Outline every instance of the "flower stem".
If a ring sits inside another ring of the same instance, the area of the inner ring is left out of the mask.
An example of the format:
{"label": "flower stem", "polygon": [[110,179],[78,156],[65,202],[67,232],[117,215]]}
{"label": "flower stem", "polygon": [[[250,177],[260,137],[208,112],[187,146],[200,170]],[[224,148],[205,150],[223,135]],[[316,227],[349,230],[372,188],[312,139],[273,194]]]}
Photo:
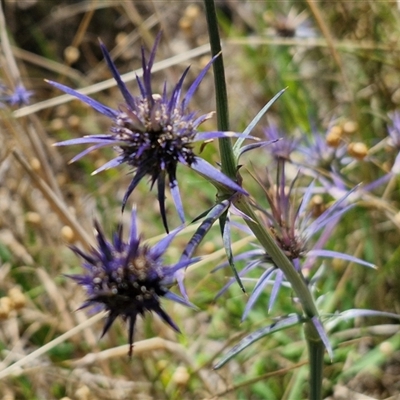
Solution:
{"label": "flower stem", "polygon": [[309,400],[322,400],[322,387],[323,375],[324,357],[325,347],[314,326],[311,321],[310,321],[305,324],[304,330],[307,343],[309,359],[310,370],[309,379]]}
{"label": "flower stem", "polygon": [[245,221],[276,266],[282,270],[299,300],[301,304],[307,320],[304,325],[304,331],[308,349],[310,369],[309,388],[309,400],[321,400],[322,394],[323,367],[325,346],[317,330],[311,320],[312,317],[318,317],[318,311],[310,291],[306,283],[300,274],[295,269],[293,265],[278,246],[268,229],[262,222],[252,208],[248,201],[247,197],[237,194],[234,204],[237,208],[251,218]]}
{"label": "flower stem", "polygon": [[[214,82],[216,94],[216,106],[218,130],[223,131],[229,131],[229,121],[228,102],[225,77],[223,58],[221,51],[221,46],[214,0],[204,0],[207,21],[211,50],[212,56],[220,54],[213,63],[214,78]],[[235,159],[233,151],[231,139],[229,138],[220,138],[219,143],[221,158],[221,168],[223,173],[236,182],[236,176],[237,172]]]}
{"label": "flower stem", "polygon": [[[245,221],[276,266],[280,268],[291,285],[302,306],[306,319],[304,330],[308,348],[310,363],[310,385],[309,400],[321,400],[322,388],[324,345],[318,332],[311,320],[312,317],[318,317],[318,311],[308,286],[302,277],[296,270],[291,262],[282,251],[274,239],[269,230],[254,211],[249,202],[248,198],[236,193],[233,203],[237,208],[250,218]],[[216,105],[219,131],[229,131],[229,124],[228,103],[223,60],[214,0],[204,0],[211,48],[212,56],[219,54],[213,65],[216,96]],[[227,137],[219,140],[222,172],[233,180],[237,180],[237,168],[231,140]]]}

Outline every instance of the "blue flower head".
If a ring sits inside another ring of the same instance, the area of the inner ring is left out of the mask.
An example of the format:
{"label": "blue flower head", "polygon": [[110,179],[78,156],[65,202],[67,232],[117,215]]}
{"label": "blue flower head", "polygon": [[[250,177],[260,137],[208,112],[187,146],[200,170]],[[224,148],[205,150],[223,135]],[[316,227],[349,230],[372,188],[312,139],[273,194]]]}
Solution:
{"label": "blue flower head", "polygon": [[144,315],[147,311],[156,313],[169,325],[179,333],[179,329],[173,321],[160,305],[160,298],[165,297],[191,307],[191,304],[168,289],[174,281],[174,274],[179,270],[186,267],[197,260],[195,259],[188,259],[173,265],[164,265],[163,255],[174,237],[179,230],[170,233],[153,247],[142,244],[137,232],[135,209],[132,213],[132,218],[129,238],[126,243],[122,237],[122,226],[118,229],[113,238],[112,242],[107,241],[98,223],[95,224],[97,235],[97,248],[92,248],[88,254],[75,247],[71,249],[84,260],[83,266],[86,270],[86,274],[69,276],[86,289],[88,297],[82,307],[96,306],[107,311],[108,315],[103,329],[102,336],[107,332],[117,317],[121,316],[123,320],[128,322],[129,331],[130,357],[132,353],[135,323],[138,315]]}
{"label": "blue flower head", "polygon": [[267,140],[273,142],[270,146],[266,147],[267,151],[273,156],[276,161],[281,159],[286,160],[290,160],[291,155],[298,145],[299,141],[297,138],[290,137],[281,131],[274,123],[270,123],[270,126],[264,128],[264,133]]}
{"label": "blue flower head", "polygon": [[22,84],[18,84],[15,88],[14,91],[10,90],[6,85],[0,84],[0,104],[5,103],[11,106],[18,106],[18,107],[29,104],[30,99],[33,95],[33,91],[27,90]]}
{"label": "blue flower head", "polygon": [[92,151],[107,146],[113,146],[119,155],[92,173],[93,174],[125,163],[133,169],[134,174],[123,200],[123,209],[128,198],[143,177],[150,177],[151,187],[157,184],[159,206],[164,226],[168,232],[165,207],[165,188],[167,180],[180,219],[184,222],[184,213],[176,175],[178,163],[192,168],[208,179],[229,189],[246,193],[241,187],[194,153],[193,147],[196,142],[217,138],[239,136],[231,132],[212,131],[200,133],[197,128],[205,121],[211,117],[211,113],[196,117],[196,113],[189,110],[188,105],[195,91],[212,64],[212,59],[189,88],[185,96],[181,96],[183,82],[188,72],[189,66],[184,72],[170,95],[167,94],[166,83],[161,94],[153,93],[151,74],[154,61],[156,49],[160,39],[160,33],[147,61],[143,47],[142,58],[143,78],[136,77],[140,92],[140,96],[133,96],[124,83],[104,45],[100,44],[104,57],[123,96],[125,101],[116,111],[66,86],[53,82],[48,82],[63,91],[78,98],[112,120],[112,126],[109,134],[91,135],[58,143],[58,145],[91,144],[91,146],[73,158],[71,162],[75,161]]}
{"label": "blue flower head", "polygon": [[[281,161],[280,165],[277,171],[275,180],[267,173],[266,186],[257,178],[265,194],[269,208],[265,209],[256,206],[262,212],[264,220],[270,231],[272,236],[282,251],[288,258],[299,273],[303,274],[314,266],[316,257],[338,258],[361,264],[370,267],[374,267],[372,264],[347,254],[323,249],[332,232],[342,215],[355,205],[348,200],[356,188],[347,192],[328,208],[322,211],[318,216],[314,216],[314,210],[310,208],[311,200],[315,192],[315,181],[311,182],[305,189],[296,186],[300,173],[289,183],[285,174],[285,161]],[[249,299],[242,318],[245,319],[260,295],[268,285],[272,285],[268,309],[271,310],[281,287],[288,284],[283,272],[266,251],[256,245],[256,248],[245,252],[235,257],[235,261],[246,260],[246,265],[239,273],[240,278],[244,278],[249,273],[260,266],[263,272],[259,278]],[[234,281],[233,277],[217,296],[223,294]],[[313,244],[312,240],[320,233],[319,237]]]}

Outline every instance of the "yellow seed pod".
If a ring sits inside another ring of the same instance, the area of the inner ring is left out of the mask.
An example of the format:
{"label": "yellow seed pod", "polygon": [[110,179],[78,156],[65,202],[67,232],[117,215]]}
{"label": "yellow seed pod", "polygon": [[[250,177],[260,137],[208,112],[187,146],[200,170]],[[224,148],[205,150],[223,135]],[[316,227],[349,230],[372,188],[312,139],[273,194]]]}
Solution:
{"label": "yellow seed pod", "polygon": [[193,21],[187,17],[182,17],[179,21],[179,28],[183,31],[190,33],[191,32],[192,24],[193,26]]}
{"label": "yellow seed pod", "polygon": [[62,119],[60,118],[53,118],[55,119],[51,120],[49,127],[52,131],[58,131],[64,128],[64,123]]}
{"label": "yellow seed pod", "polygon": [[179,366],[175,371],[172,377],[173,382],[177,384],[179,386],[186,386],[190,378],[190,375],[185,366]]}
{"label": "yellow seed pod", "polygon": [[42,221],[40,214],[35,212],[27,212],[26,215],[26,221],[30,223],[35,225],[39,225]]}
{"label": "yellow seed pod", "polygon": [[78,48],[73,46],[69,46],[64,49],[64,56],[65,60],[68,64],[72,64],[76,62],[79,58],[80,56],[80,52]]}
{"label": "yellow seed pod", "polygon": [[326,142],[328,146],[336,148],[340,145],[343,132],[343,130],[340,126],[336,125],[335,124],[329,131],[326,136]]}
{"label": "yellow seed pod", "polygon": [[196,4],[191,4],[186,8],[185,13],[184,12],[185,17],[192,19],[190,20],[194,20],[196,19],[200,16],[201,12],[201,11],[200,7]]}
{"label": "yellow seed pod", "polygon": [[368,149],[367,147],[364,143],[360,142],[352,142],[348,145],[347,150],[349,155],[358,160],[362,160],[366,157],[368,153]]}
{"label": "yellow seed pod", "polygon": [[68,117],[67,122],[70,128],[74,129],[78,129],[80,127],[81,121],[79,117],[75,115],[72,115]]}
{"label": "yellow seed pod", "polygon": [[26,303],[26,298],[25,296],[19,288],[15,287],[8,291],[8,296],[11,302],[11,307],[16,310],[20,309],[24,307]]}
{"label": "yellow seed pod", "polygon": [[213,253],[216,249],[215,243],[211,241],[207,241],[203,244],[202,249],[205,254],[209,254]]}
{"label": "yellow seed pod", "polygon": [[90,400],[94,399],[88,386],[84,385],[82,385],[76,390],[75,395],[78,400]]}
{"label": "yellow seed pod", "polygon": [[35,158],[32,158],[30,162],[31,168],[35,171],[40,171],[41,167],[41,163],[40,163],[39,159]]}
{"label": "yellow seed pod", "polygon": [[358,129],[358,127],[359,127],[357,122],[351,120],[347,120],[349,121],[344,122],[342,126],[344,134],[351,135],[355,133]]}
{"label": "yellow seed pod", "polygon": [[75,234],[71,227],[67,225],[66,225],[62,227],[61,231],[61,235],[64,240],[68,243],[74,243],[76,240]]}
{"label": "yellow seed pod", "polygon": [[124,32],[120,32],[116,35],[115,40],[116,44],[119,45],[123,46],[126,45],[128,39],[128,35]]}

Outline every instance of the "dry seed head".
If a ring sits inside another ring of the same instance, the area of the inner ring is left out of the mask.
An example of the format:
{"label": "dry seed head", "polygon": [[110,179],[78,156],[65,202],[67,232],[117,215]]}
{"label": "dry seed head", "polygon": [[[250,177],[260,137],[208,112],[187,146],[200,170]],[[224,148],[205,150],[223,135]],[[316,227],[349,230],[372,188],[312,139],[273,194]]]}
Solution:
{"label": "dry seed head", "polygon": [[386,341],[384,342],[383,342],[379,345],[379,349],[384,355],[388,357],[393,355],[393,354],[395,350],[393,346],[390,342]]}
{"label": "dry seed head", "polygon": [[26,221],[35,225],[39,225],[41,222],[41,218],[40,214],[39,214],[35,212],[27,212],[26,215]]}
{"label": "dry seed head", "polygon": [[60,118],[54,118],[50,123],[50,129],[53,131],[58,131],[64,128],[64,123],[62,119]]}
{"label": "dry seed head", "polygon": [[188,6],[185,11],[185,17],[189,18],[192,20],[194,20],[199,17],[199,16],[201,12],[200,7],[196,4],[192,4]]}
{"label": "dry seed head", "polygon": [[179,28],[183,31],[185,31],[189,33],[191,32],[192,22],[193,21],[184,16],[179,21]]}
{"label": "dry seed head", "polygon": [[36,172],[40,170],[41,169],[41,165],[39,160],[36,158],[32,158],[32,160],[30,162],[31,168]]}
{"label": "dry seed head", "polygon": [[368,153],[368,149],[367,147],[364,143],[360,142],[352,142],[348,145],[347,150],[349,155],[358,160],[362,160],[366,157]]}
{"label": "dry seed head", "polygon": [[75,115],[72,115],[68,117],[67,122],[70,128],[75,129],[79,128],[80,124],[80,119],[79,117]]}
{"label": "dry seed head", "polygon": [[26,303],[26,298],[19,288],[15,287],[8,291],[8,296],[11,302],[11,307],[16,310],[18,310],[24,307]]}
{"label": "dry seed head", "polygon": [[202,247],[202,251],[206,254],[210,254],[213,253],[216,249],[216,248],[215,244],[211,241],[208,241],[204,243]]}
{"label": "dry seed head", "polygon": [[125,32],[121,32],[117,34],[115,38],[115,41],[117,45],[125,45],[127,42],[128,36]]}
{"label": "dry seed head", "polygon": [[75,234],[71,227],[67,225],[66,225],[62,227],[61,231],[61,235],[64,240],[68,243],[74,243],[76,240]]}
{"label": "dry seed head", "polygon": [[65,60],[68,64],[72,64],[76,62],[79,58],[80,56],[80,52],[78,48],[74,46],[69,46],[64,49],[64,56]]}
{"label": "dry seed head", "polygon": [[175,371],[172,378],[173,382],[180,386],[186,386],[190,378],[190,375],[185,367],[181,366],[179,366]]}
{"label": "dry seed head", "polygon": [[343,130],[340,126],[336,125],[329,130],[329,131],[326,136],[326,142],[328,146],[335,148],[339,146],[340,145],[343,132]]}
{"label": "dry seed head", "polygon": [[77,389],[75,393],[76,398],[79,400],[93,400],[94,398],[91,394],[90,390],[87,385],[83,385]]}
{"label": "dry seed head", "polygon": [[193,25],[198,18],[200,13],[200,9],[197,5],[193,4],[187,7],[182,18],[179,21],[179,28],[189,34],[190,34],[194,33],[192,31]]}
{"label": "dry seed head", "polygon": [[342,124],[343,131],[345,134],[350,135],[354,134],[358,129],[359,127],[357,122],[350,120],[349,120]]}

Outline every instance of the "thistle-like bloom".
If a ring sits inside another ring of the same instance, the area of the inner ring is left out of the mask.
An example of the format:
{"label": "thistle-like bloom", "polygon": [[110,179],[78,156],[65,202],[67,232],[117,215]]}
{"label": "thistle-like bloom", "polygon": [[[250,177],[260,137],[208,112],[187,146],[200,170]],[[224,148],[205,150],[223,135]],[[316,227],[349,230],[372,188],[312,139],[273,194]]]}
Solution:
{"label": "thistle-like bloom", "polygon": [[313,129],[310,136],[305,136],[304,144],[299,149],[306,157],[302,164],[309,169],[326,174],[332,171],[339,170],[346,161],[344,158],[346,151],[346,144],[340,139],[336,144],[329,143],[328,137],[330,130],[325,134]]}
{"label": "thistle-like bloom", "polygon": [[189,69],[187,68],[171,93],[168,97],[165,83],[161,96],[152,90],[151,72],[160,35],[158,35],[154,46],[147,61],[142,47],[142,57],[143,79],[136,77],[141,96],[133,96],[124,83],[104,45],[100,44],[104,57],[123,96],[125,101],[117,110],[108,107],[63,85],[53,82],[48,82],[63,91],[78,98],[112,120],[112,126],[109,134],[87,136],[58,143],[58,145],[91,144],[92,146],[74,157],[71,162],[75,161],[92,151],[107,146],[113,146],[119,155],[92,173],[93,174],[125,163],[133,169],[134,175],[123,199],[123,209],[128,198],[143,177],[150,177],[151,187],[157,182],[160,211],[165,228],[168,232],[165,208],[165,189],[167,177],[175,206],[182,222],[184,222],[184,214],[176,174],[178,163],[190,167],[211,181],[226,187],[230,191],[246,193],[241,187],[194,153],[193,147],[196,142],[218,138],[240,136],[236,133],[216,131],[199,133],[198,126],[211,117],[212,113],[196,117],[196,113],[188,110],[188,104],[201,81],[212,64],[212,59],[189,88],[185,96],[181,99],[182,86]]}
{"label": "thistle-like bloom", "polygon": [[22,84],[18,84],[12,92],[8,87],[2,84],[0,86],[0,104],[5,103],[11,106],[15,105],[20,106],[29,104],[30,99],[33,94],[33,91],[27,90]]}
{"label": "thistle-like bloom", "polygon": [[[315,217],[313,210],[309,208],[311,199],[315,192],[315,183],[313,182],[306,188],[300,201],[299,196],[300,188],[295,187],[298,176],[288,185],[285,175],[285,164],[282,160],[277,172],[276,184],[272,181],[271,177],[267,176],[267,185],[262,185],[269,205],[269,211],[258,207],[265,217],[265,222],[280,248],[292,263],[294,267],[300,274],[314,267],[316,257],[340,258],[374,268],[372,264],[346,254],[322,249],[341,216],[354,205],[347,201],[353,190],[348,192],[328,208]],[[243,315],[243,320],[247,316],[253,305],[267,285],[273,285],[268,308],[271,309],[277,297],[280,287],[288,284],[282,271],[273,261],[263,248],[257,248],[237,256],[235,260],[247,260],[247,265],[239,274],[240,279],[257,267],[261,267],[264,271],[259,278],[249,299]],[[310,244],[312,238],[322,230],[322,233],[316,243]],[[219,292],[220,296],[235,281],[231,279],[225,287]]]}
{"label": "thistle-like bloom", "polygon": [[179,270],[186,267],[197,260],[193,258],[181,261],[173,265],[165,265],[163,261],[163,255],[174,237],[179,230],[172,232],[154,246],[150,247],[145,244],[141,244],[136,225],[136,213],[134,209],[132,216],[129,238],[126,243],[122,237],[122,225],[114,235],[112,242],[107,241],[98,223],[96,225],[98,247],[86,253],[73,246],[72,250],[84,259],[83,267],[87,270],[85,274],[69,276],[86,289],[88,297],[82,307],[97,306],[107,311],[108,315],[103,329],[102,336],[107,332],[117,317],[121,316],[123,320],[128,322],[130,347],[129,356],[132,354],[135,323],[138,315],[144,315],[147,311],[156,313],[178,333],[179,329],[173,321],[160,305],[160,298],[164,297],[188,306],[192,304],[167,289],[174,281],[174,274]]}
{"label": "thistle-like bloom", "polygon": [[264,133],[267,140],[268,141],[273,143],[265,149],[277,160],[282,159],[286,160],[290,160],[290,156],[297,146],[299,141],[298,139],[289,137],[281,131],[280,131],[276,125],[272,123],[269,127],[264,128]]}

